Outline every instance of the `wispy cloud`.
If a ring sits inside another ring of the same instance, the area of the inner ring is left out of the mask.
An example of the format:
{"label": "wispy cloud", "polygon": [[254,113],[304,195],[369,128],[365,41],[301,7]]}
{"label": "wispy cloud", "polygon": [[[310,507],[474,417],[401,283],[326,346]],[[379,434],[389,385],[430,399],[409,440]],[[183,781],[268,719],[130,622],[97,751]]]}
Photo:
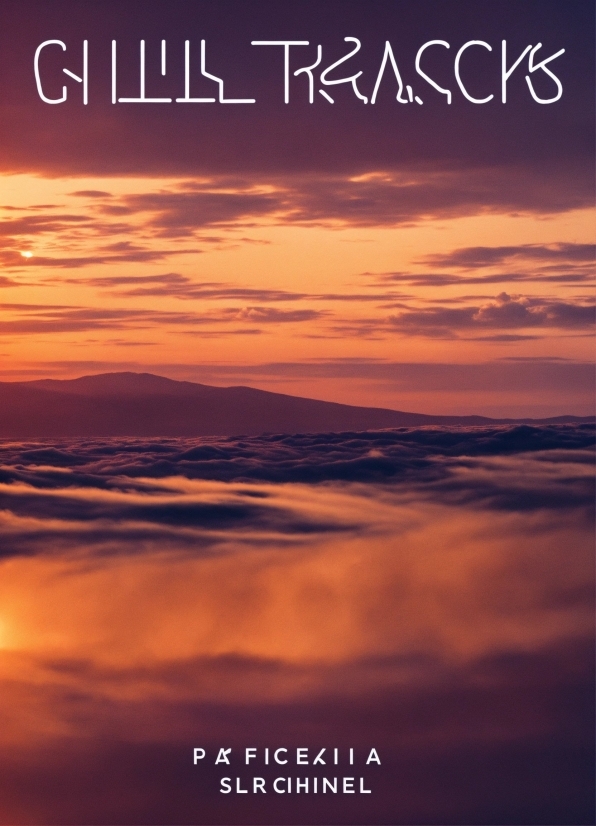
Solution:
{"label": "wispy cloud", "polygon": [[[380,171],[354,176],[321,174],[297,177],[290,175],[279,177],[214,177],[171,182],[156,191],[111,195],[101,190],[78,190],[70,194],[78,198],[71,211],[51,205],[35,205],[35,214],[12,215],[0,221],[0,260],[6,266],[23,265],[22,248],[41,248],[28,262],[29,267],[81,267],[92,264],[157,261],[178,253],[193,253],[222,244],[263,242],[233,234],[247,227],[290,225],[334,228],[408,226],[425,221],[491,213],[555,213],[587,205],[580,199],[565,200],[564,193],[555,187],[545,192],[538,206],[526,173],[513,169],[510,175],[482,168],[473,174],[461,171]],[[559,268],[553,273],[539,273],[543,279],[564,281],[583,276],[579,267],[590,264],[590,245],[562,244],[463,248],[445,254],[426,256],[423,262],[439,268],[477,269],[509,263],[530,263]],[[559,270],[564,265],[576,268],[566,273]],[[162,244],[165,238],[171,242],[166,249]]]}
{"label": "wispy cloud", "polygon": [[[564,395],[595,386],[594,371],[591,363],[557,358],[508,358],[476,363],[416,362],[412,363],[370,358],[350,358],[328,359],[323,358],[294,362],[275,362],[247,365],[202,365],[202,377],[209,379],[258,382],[264,379],[329,379],[382,381],[404,391],[421,390],[437,393],[447,391],[458,392],[470,390],[505,392],[516,386],[523,386],[529,390],[548,389],[556,395]],[[102,364],[86,365],[81,364],[79,370],[102,370]]]}
{"label": "wispy cloud", "polygon": [[[593,244],[559,243],[547,245],[531,244],[512,246],[459,248],[446,253],[427,255],[414,261],[415,265],[428,265],[444,270],[449,268],[453,272],[427,272],[423,273],[402,271],[381,273],[364,273],[365,276],[373,276],[378,284],[401,284],[437,288],[456,285],[474,285],[529,282],[540,282],[556,284],[576,284],[593,281],[595,274]],[[495,272],[481,272],[492,268]]]}
{"label": "wispy cloud", "polygon": [[126,195],[98,208],[103,215],[145,215],[144,224],[160,237],[182,237],[193,235],[198,228],[212,226],[251,225],[264,219],[272,223],[332,226],[397,226],[430,219],[449,218],[488,213],[529,212],[554,213],[589,205],[581,199],[566,200],[564,194],[555,188],[538,203],[533,190],[535,183],[528,171],[512,170],[507,174],[486,168],[471,172],[414,170],[401,172],[381,170],[358,176],[334,176],[326,175],[256,179],[222,178],[199,182],[188,181],[158,192]]}
{"label": "wispy cloud", "polygon": [[420,262],[439,267],[451,268],[476,269],[498,265],[513,260],[535,263],[540,262],[553,262],[564,265],[573,262],[587,262],[594,263],[595,247],[591,244],[565,243],[560,242],[547,245],[535,244],[526,244],[514,246],[478,247],[468,247],[456,249],[446,254],[436,254],[424,256]]}
{"label": "wispy cloud", "polygon": [[5,303],[0,306],[13,316],[0,319],[0,333],[55,333],[118,329],[139,330],[155,329],[164,326],[186,327],[196,331],[196,327],[227,325],[239,322],[248,322],[257,324],[294,323],[309,322],[327,316],[327,311],[310,309],[277,309],[252,305],[237,307],[227,307],[200,313],[132,308],[113,308]]}
{"label": "wispy cloud", "polygon": [[231,282],[218,282],[202,281],[174,272],[160,274],[141,276],[112,276],[88,278],[84,280],[60,278],[56,283],[81,283],[103,289],[111,294],[121,296],[164,296],[190,300],[247,300],[267,303],[305,300],[331,302],[376,302],[409,297],[390,288],[383,292],[308,293],[289,290],[242,286]]}

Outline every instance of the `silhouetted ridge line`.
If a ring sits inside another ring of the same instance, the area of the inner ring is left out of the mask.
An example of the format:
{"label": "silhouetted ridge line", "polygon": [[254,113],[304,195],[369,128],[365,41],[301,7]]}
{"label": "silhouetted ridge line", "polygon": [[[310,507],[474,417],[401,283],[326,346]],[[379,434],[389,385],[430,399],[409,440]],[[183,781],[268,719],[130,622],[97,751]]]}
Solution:
{"label": "silhouetted ridge line", "polygon": [[160,436],[171,437],[259,435],[266,433],[293,433],[359,431],[431,425],[472,425],[523,423],[556,423],[592,421],[592,417],[559,416],[548,419],[493,419],[481,416],[437,416],[378,408],[359,407],[275,393],[242,386],[218,387],[174,380],[148,373],[119,372],[87,376],[72,380],[44,380],[12,383],[0,382],[0,438],[72,436]]}

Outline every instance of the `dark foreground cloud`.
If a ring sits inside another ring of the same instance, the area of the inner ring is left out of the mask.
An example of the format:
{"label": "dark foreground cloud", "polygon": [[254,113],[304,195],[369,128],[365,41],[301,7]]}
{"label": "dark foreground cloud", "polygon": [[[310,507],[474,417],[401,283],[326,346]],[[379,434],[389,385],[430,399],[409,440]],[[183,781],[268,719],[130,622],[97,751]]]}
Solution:
{"label": "dark foreground cloud", "polygon": [[[312,679],[313,671],[272,662],[229,657],[204,659],[178,666],[123,672],[97,668],[88,662],[45,663],[44,675],[56,685],[45,693],[16,682],[15,689],[29,691],[29,702],[52,700],[61,711],[69,706],[68,692],[76,688],[80,728],[54,742],[44,742],[43,756],[31,747],[4,750],[0,763],[4,777],[9,779],[4,793],[5,823],[207,824],[388,824],[589,824],[592,820],[590,738],[592,653],[584,640],[513,655],[489,655],[460,670],[427,657],[409,665],[432,678],[427,684],[403,682],[346,696],[333,689],[326,696],[274,703],[187,699],[181,702],[156,697],[99,704],[93,686],[152,679],[163,685],[187,685],[190,694],[200,682],[269,681],[284,674],[288,680]],[[386,676],[406,665],[388,657],[383,660],[335,668],[318,667],[319,676],[341,685],[373,670]],[[312,778],[347,776],[363,776],[371,795],[312,794]],[[251,789],[253,775],[266,779],[267,795],[221,795],[219,782],[223,776],[241,777],[241,788]],[[340,765],[295,766],[296,748],[307,748],[310,762],[321,749],[339,748]],[[277,776],[310,778],[309,794],[275,795],[270,787]],[[264,748],[287,747],[291,766],[264,766]],[[231,751],[232,766],[214,766],[215,757],[223,742]],[[383,765],[363,766],[372,744],[378,749]],[[246,743],[259,750],[250,770],[243,764]],[[197,766],[192,765],[193,748],[200,744],[208,756]],[[346,765],[348,748],[355,748],[356,766]],[[566,706],[564,715],[552,714],[562,701]]]}

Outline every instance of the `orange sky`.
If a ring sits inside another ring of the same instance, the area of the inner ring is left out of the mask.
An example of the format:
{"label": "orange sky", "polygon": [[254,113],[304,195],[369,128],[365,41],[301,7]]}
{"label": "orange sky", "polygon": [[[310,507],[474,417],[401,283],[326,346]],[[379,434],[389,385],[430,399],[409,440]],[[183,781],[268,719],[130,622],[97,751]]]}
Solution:
{"label": "orange sky", "polygon": [[[106,371],[137,370],[220,385],[241,384],[324,399],[432,413],[511,415],[591,414],[593,407],[593,90],[593,44],[583,14],[569,15],[561,4],[525,3],[505,18],[497,1],[479,18],[476,4],[460,3],[457,16],[444,4],[382,4],[373,16],[364,4],[263,3],[153,3],[93,6],[61,0],[41,6],[5,0],[0,38],[0,351],[0,379],[65,378]],[[225,79],[227,94],[256,100],[251,105],[112,103],[111,42],[118,42],[118,89],[137,94],[141,37],[146,44],[146,87],[174,99],[184,83],[183,43],[191,38],[190,83],[197,94],[216,89],[212,76],[199,71],[198,39],[205,38],[210,70]],[[331,72],[334,105],[316,93],[309,103],[307,77],[293,74],[322,43],[321,73],[347,53],[345,39],[357,37],[360,49]],[[425,103],[397,101],[397,75],[388,69],[371,101],[389,36],[402,79]],[[309,43],[289,50],[290,101],[283,103],[283,50],[250,45],[275,33]],[[67,47],[45,47],[39,68],[47,94],[56,96],[66,82],[67,100],[57,106],[42,102],[33,73],[33,55],[41,42],[58,35]],[[467,48],[462,64],[466,83],[477,95],[494,94],[484,105],[465,98],[453,72],[456,49],[483,36],[490,49]],[[426,48],[425,70],[452,93],[451,103],[414,68],[418,47],[439,35],[450,48]],[[553,76],[526,63],[528,44],[539,44],[537,55],[551,55],[562,92],[555,101]],[[506,102],[499,93],[502,38],[510,55],[526,54],[507,82]],[[80,70],[82,38],[89,38],[88,104],[71,72]],[[368,103],[341,76],[352,66]],[[159,71],[160,44],[167,44],[167,61]]]}
{"label": "orange sky", "polygon": [[[359,376],[316,370],[321,363],[362,362],[466,365],[520,359],[591,361],[592,347],[589,324],[571,314],[591,302],[587,281],[591,263],[582,246],[593,242],[593,213],[586,208],[539,214],[491,208],[435,211],[395,222],[363,206],[353,215],[334,215],[328,192],[321,207],[305,202],[321,184],[297,179],[157,178],[153,177],[61,178],[5,174],[0,180],[2,211],[2,378],[10,380],[45,377],[73,377],[86,373],[123,369],[148,370],[172,377],[225,385],[243,383],[283,392],[346,402],[432,412],[555,413],[591,411],[591,394],[576,388],[572,399],[557,400],[552,387],[479,388],[411,387],[361,371]],[[331,181],[330,188],[342,186],[343,197],[359,197],[372,186],[378,201],[432,185],[424,176],[380,173]],[[483,247],[470,262],[452,257],[455,251]],[[271,364],[294,365],[285,369],[259,368]]]}

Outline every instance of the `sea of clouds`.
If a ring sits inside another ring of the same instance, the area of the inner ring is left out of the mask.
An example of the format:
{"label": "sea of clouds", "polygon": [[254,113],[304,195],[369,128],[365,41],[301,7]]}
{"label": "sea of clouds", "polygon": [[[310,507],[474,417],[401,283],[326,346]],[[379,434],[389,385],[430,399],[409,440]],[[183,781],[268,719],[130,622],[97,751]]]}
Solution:
{"label": "sea of clouds", "polygon": [[[1,772],[11,779],[1,800],[0,823],[123,823],[372,822],[413,823],[584,823],[590,818],[593,595],[593,429],[592,425],[404,429],[372,432],[239,438],[46,440],[0,443],[0,712]],[[351,800],[302,798],[222,799],[215,765],[192,766],[192,746],[205,748],[258,746],[378,748],[384,765],[372,778],[374,795]]]}

